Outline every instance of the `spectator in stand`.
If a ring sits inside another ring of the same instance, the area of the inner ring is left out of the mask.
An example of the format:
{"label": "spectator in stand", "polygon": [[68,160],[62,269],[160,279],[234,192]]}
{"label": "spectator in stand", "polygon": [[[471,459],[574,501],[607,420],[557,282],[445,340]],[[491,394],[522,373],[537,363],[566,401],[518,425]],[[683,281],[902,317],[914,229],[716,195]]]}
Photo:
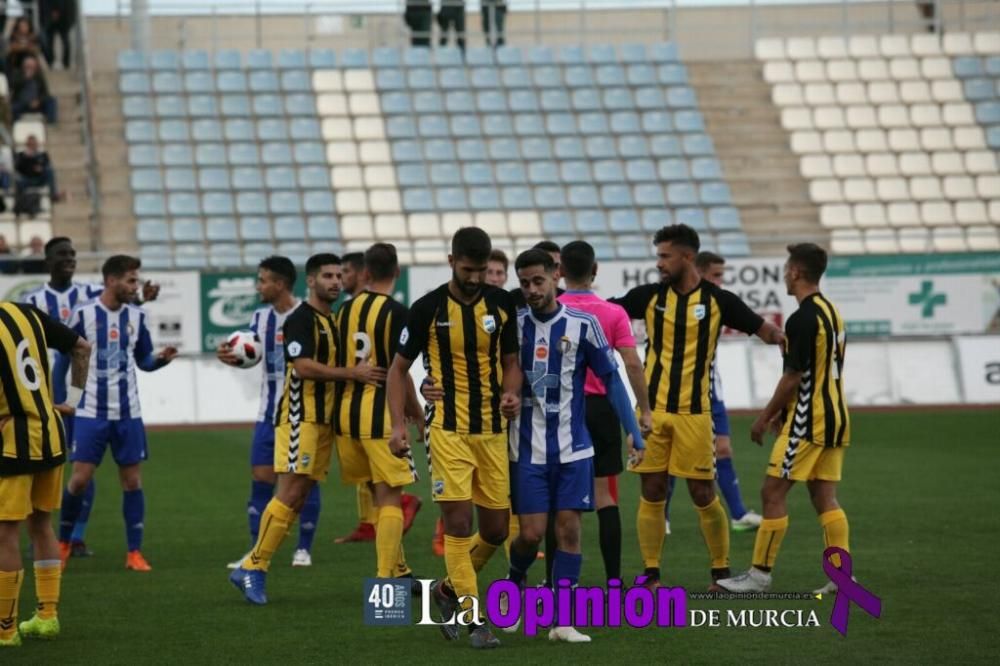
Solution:
{"label": "spectator in stand", "polygon": [[44,240],[38,236],[32,236],[28,245],[21,252],[21,257],[26,258],[44,257]]}
{"label": "spectator in stand", "polygon": [[406,0],[406,7],[404,15],[404,21],[411,31],[411,47],[431,47],[431,28],[433,13],[431,0]]}
{"label": "spectator in stand", "polygon": [[12,249],[8,244],[6,239],[4,235],[0,234],[0,255],[8,255],[12,254]]}
{"label": "spectator in stand", "polygon": [[34,57],[26,57],[18,74],[14,76],[11,85],[11,109],[14,123],[25,113],[41,113],[50,125],[57,121],[57,106],[55,98],[50,95],[46,80],[40,69],[38,60]]}
{"label": "spectator in stand", "polygon": [[70,35],[77,18],[77,0],[39,0],[40,16],[44,39],[43,44],[45,59],[51,69],[55,60],[55,37],[59,37],[62,43],[62,64],[64,69],[69,69],[71,57]]}
{"label": "spectator in stand", "polygon": [[441,7],[437,16],[437,22],[441,31],[439,43],[442,47],[448,44],[449,29],[453,28],[456,35],[456,44],[464,54],[466,42],[465,37],[466,33],[465,24],[465,0],[441,0]]}
{"label": "spectator in stand", "polygon": [[24,17],[20,17],[14,22],[8,41],[6,57],[8,75],[20,71],[23,61],[30,57],[38,57],[42,52],[40,39],[34,32],[30,21]]}
{"label": "spectator in stand", "polygon": [[39,150],[37,136],[29,135],[26,142],[25,150],[18,153],[15,160],[16,182],[16,187],[18,194],[27,188],[35,188],[48,187],[53,201],[60,201],[62,196],[57,188],[55,174],[48,155],[44,150]]}
{"label": "spectator in stand", "polygon": [[487,45],[494,47],[503,46],[505,43],[505,19],[507,11],[507,0],[481,0],[482,27]]}

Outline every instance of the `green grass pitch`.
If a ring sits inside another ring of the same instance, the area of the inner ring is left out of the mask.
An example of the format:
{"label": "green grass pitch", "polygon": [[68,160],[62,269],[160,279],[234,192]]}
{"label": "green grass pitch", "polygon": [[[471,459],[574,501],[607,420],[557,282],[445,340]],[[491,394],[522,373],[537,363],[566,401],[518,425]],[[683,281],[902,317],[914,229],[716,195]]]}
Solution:
{"label": "green grass pitch", "polygon": [[[143,468],[147,507],[145,553],[155,570],[148,575],[125,571],[120,489],[110,460],[99,470],[97,499],[87,538],[96,557],[72,560],[63,580],[62,635],[53,643],[32,642],[0,655],[0,664],[273,663],[433,663],[452,659],[524,664],[558,660],[610,664],[624,658],[633,663],[826,662],[978,662],[1000,653],[993,606],[998,587],[995,575],[998,546],[998,416],[996,411],[930,411],[898,413],[856,413],[840,498],[849,516],[855,575],[884,602],[881,621],[852,606],[848,638],[843,638],[828,625],[832,601],[752,602],[692,601],[690,608],[765,608],[816,610],[821,628],[705,628],[589,629],[595,640],[589,645],[551,644],[543,636],[501,635],[502,649],[474,656],[465,640],[450,645],[431,627],[372,628],[362,625],[361,578],[374,574],[374,547],[370,544],[333,545],[333,538],[347,532],[356,522],[354,491],[341,485],[335,468],[323,489],[323,507],[310,570],[290,568],[296,528],[277,556],[268,579],[269,606],[249,607],[227,581],[226,563],[245,551],[249,430],[152,432],[150,436],[151,461]],[[808,591],[825,582],[820,563],[822,535],[804,487],[794,489],[790,504],[791,526],[776,566],[775,591]],[[672,513],[673,532],[663,549],[666,583],[702,592],[709,582],[707,556],[688,497],[679,486]],[[433,578],[444,573],[443,561],[431,555],[430,540],[435,514],[425,473],[414,489],[426,502],[404,544],[416,574]],[[759,508],[759,488],[768,451],[748,443],[749,419],[733,419],[735,458],[748,506]],[[625,573],[631,576],[640,569],[634,526],[638,480],[627,474],[622,479]],[[595,516],[586,516],[583,583],[598,584],[602,575]],[[733,570],[748,567],[754,535],[732,534]],[[501,550],[480,577],[480,583],[504,576],[506,563]],[[29,616],[35,594],[29,575],[20,604],[22,618]],[[544,572],[540,561],[531,573],[536,583]]]}

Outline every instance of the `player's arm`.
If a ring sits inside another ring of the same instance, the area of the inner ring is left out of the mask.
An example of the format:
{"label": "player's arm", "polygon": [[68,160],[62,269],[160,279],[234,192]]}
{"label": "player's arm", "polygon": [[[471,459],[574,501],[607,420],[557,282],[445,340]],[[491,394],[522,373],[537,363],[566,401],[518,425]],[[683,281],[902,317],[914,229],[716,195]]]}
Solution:
{"label": "player's arm", "polygon": [[783,410],[794,398],[804,374],[810,367],[812,351],[817,331],[815,320],[810,321],[798,313],[790,318],[787,324],[788,330],[788,349],[784,359],[784,371],[768,404],[752,425],[750,438],[759,445],[768,426],[778,418]]}
{"label": "player's arm", "polygon": [[629,457],[637,464],[641,459],[645,447],[643,437],[625,386],[620,377],[616,361],[600,327],[596,324],[588,330],[585,338],[580,342],[587,365],[604,384],[607,391],[608,400],[629,436]]}
{"label": "player's arm", "polygon": [[779,345],[784,343],[785,337],[781,329],[771,323],[766,321],[759,315],[754,312],[734,293],[724,290],[718,290],[717,297],[721,311],[723,324],[729,327],[751,335],[755,335],[768,344]]}
{"label": "player's arm", "polygon": [[[409,310],[402,304],[391,300],[391,310],[389,320],[387,358],[394,359],[398,351],[401,338],[409,316]],[[407,374],[405,407],[404,412],[407,421],[416,425],[418,430],[419,439],[423,440],[424,413],[417,396],[416,388],[411,375]]]}
{"label": "player's arm", "polygon": [[345,381],[354,381],[378,386],[382,384],[386,377],[386,369],[372,366],[365,360],[360,360],[355,366],[348,368],[328,366],[311,358],[298,357],[293,359],[292,362],[296,375],[303,380],[326,382]]}
{"label": "player's arm", "polygon": [[618,347],[617,351],[621,354],[629,383],[635,396],[640,415],[640,424],[642,432],[648,434],[652,428],[652,415],[651,406],[649,401],[648,388],[641,359],[638,354],[636,348],[632,347]]}
{"label": "player's arm", "polygon": [[169,364],[178,354],[177,348],[172,346],[165,347],[158,352],[154,354],[151,337],[148,329],[145,324],[145,316],[140,320],[139,337],[134,350],[134,357],[139,368],[148,372],[159,370]]}
{"label": "player's arm", "polygon": [[416,401],[415,391],[409,371],[414,361],[426,348],[428,333],[434,314],[434,308],[431,302],[422,298],[413,304],[407,315],[406,325],[399,331],[398,342],[386,381],[387,398],[392,424],[392,428],[389,444],[391,452],[398,457],[404,457],[409,450],[409,446],[406,419],[410,411],[419,421],[422,416],[410,401]]}
{"label": "player's arm", "polygon": [[69,356],[71,372],[70,385],[67,390],[66,404],[56,408],[64,414],[71,415],[79,402],[85,387],[90,364],[91,346],[87,340],[69,327],[52,319],[39,309],[34,308],[42,323],[48,346],[64,354]]}
{"label": "player's arm", "polygon": [[519,415],[521,407],[521,394],[524,376],[519,363],[519,344],[517,310],[515,303],[509,296],[503,306],[506,311],[507,316],[500,334],[501,365],[503,370],[502,393],[500,406],[502,415],[509,419],[514,419]]}
{"label": "player's arm", "polygon": [[658,284],[648,284],[635,287],[627,292],[623,295],[608,299],[609,302],[621,306],[626,312],[630,319],[644,319],[650,300],[656,293],[658,289]]}

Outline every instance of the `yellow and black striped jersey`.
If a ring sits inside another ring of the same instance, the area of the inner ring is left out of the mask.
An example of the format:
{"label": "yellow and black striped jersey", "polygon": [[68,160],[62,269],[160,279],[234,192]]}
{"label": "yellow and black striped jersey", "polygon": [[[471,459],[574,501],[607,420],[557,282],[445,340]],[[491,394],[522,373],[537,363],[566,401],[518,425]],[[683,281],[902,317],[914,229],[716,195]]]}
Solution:
{"label": "yellow and black striped jersey", "polygon": [[755,313],[734,294],[703,279],[691,292],[682,295],[667,283],[654,283],[633,288],[623,297],[609,300],[624,307],[631,319],[643,319],[647,332],[645,372],[652,409],[679,414],[695,414],[710,413],[709,391],[710,385],[710,371],[722,327],[727,326],[753,335],[763,326],[763,319]]}
{"label": "yellow and black striped jersey", "polygon": [[65,461],[66,440],[61,416],[53,409],[51,375],[47,348],[69,354],[79,337],[72,330],[32,306],[6,302],[0,304],[0,477],[33,473],[58,466]]}
{"label": "yellow and black striped jersey", "polygon": [[[390,296],[366,291],[343,304],[337,315],[337,367],[352,368],[364,358],[373,366],[388,368],[397,350],[399,338],[408,316],[408,309]],[[356,439],[382,439],[387,437],[391,424],[384,385],[376,386],[359,382],[338,382],[336,386],[335,414],[336,433]]]}
{"label": "yellow and black striped jersey", "polygon": [[798,309],[786,322],[786,346],[784,360],[784,370],[801,372],[802,376],[795,397],[787,404],[783,433],[792,441],[804,440],[818,446],[833,447],[850,445],[850,421],[843,384],[843,367],[846,349],[846,333],[843,320],[835,306],[820,293],[815,293],[802,300]]}
{"label": "yellow and black striped jersey", "polygon": [[509,292],[499,288],[484,285],[479,297],[470,304],[462,303],[452,296],[446,283],[417,300],[411,307],[406,327],[400,337],[399,355],[412,361],[423,352],[428,374],[435,379],[444,392],[444,399],[435,408],[428,425],[463,434],[499,434],[505,431],[500,409],[503,375],[501,359],[503,355],[516,353],[518,349],[516,313]]}
{"label": "yellow and black striped jersey", "polygon": [[336,326],[332,315],[322,313],[304,302],[288,316],[283,326],[284,351],[286,360],[286,373],[282,396],[275,414],[275,424],[308,422],[315,423],[333,423],[335,387],[332,382],[300,379],[295,372],[293,363],[296,359],[307,358],[331,367],[335,367],[336,355]]}

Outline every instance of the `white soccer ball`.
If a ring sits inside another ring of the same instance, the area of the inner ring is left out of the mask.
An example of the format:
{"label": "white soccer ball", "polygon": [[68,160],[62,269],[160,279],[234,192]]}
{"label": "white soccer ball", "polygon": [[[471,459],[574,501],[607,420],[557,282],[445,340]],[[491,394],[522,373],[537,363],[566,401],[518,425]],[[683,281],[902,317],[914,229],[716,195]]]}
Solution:
{"label": "white soccer ball", "polygon": [[235,367],[248,368],[253,367],[260,363],[263,357],[263,346],[258,336],[251,331],[236,331],[229,336],[226,341],[232,353],[238,360]]}

